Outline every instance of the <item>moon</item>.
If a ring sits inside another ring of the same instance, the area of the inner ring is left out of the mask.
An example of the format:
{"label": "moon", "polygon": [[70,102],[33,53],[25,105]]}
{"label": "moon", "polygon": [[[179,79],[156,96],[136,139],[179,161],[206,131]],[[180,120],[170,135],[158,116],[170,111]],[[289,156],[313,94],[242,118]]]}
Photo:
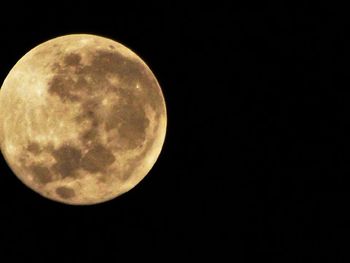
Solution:
{"label": "moon", "polygon": [[159,156],[165,139],[167,120],[165,100],[157,79],[142,59],[127,47],[111,39],[99,36],[86,34],[74,34],[54,38],[35,47],[22,57],[11,70],[4,81],[0,91],[0,142],[1,150],[7,163],[18,178],[27,186],[44,197],[66,204],[79,205],[96,204],[110,200],[132,189],[149,173]]}

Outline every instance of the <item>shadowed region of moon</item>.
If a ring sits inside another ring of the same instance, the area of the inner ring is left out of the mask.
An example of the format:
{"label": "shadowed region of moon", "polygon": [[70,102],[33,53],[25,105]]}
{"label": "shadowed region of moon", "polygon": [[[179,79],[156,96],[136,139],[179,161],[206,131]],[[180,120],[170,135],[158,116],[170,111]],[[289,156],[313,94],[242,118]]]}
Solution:
{"label": "shadowed region of moon", "polygon": [[121,44],[109,39],[91,35],[68,35],[51,40],[40,45],[28,52],[14,67],[5,80],[0,93],[0,129],[1,149],[7,162],[14,170],[18,178],[35,191],[48,198],[68,204],[93,204],[107,201],[133,188],[151,169],[160,153],[164,141],[166,128],[166,112],[164,99],[158,83],[153,74],[143,61],[134,53]]}

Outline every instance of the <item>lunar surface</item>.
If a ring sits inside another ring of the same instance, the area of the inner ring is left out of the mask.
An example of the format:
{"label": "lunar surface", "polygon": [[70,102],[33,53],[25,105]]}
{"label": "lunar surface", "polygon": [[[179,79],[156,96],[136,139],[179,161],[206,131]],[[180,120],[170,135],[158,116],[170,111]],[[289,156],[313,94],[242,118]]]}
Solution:
{"label": "lunar surface", "polygon": [[79,204],[83,205],[100,203],[114,198],[130,190],[144,178],[155,163],[161,151],[165,137],[167,120],[165,101],[160,87],[155,77],[149,68],[134,52],[113,40],[93,35],[78,34],[59,37],[43,43],[31,50],[17,62],[6,78],[0,92],[0,141],[1,149],[6,161],[19,179],[26,185],[46,198],[68,204]]}

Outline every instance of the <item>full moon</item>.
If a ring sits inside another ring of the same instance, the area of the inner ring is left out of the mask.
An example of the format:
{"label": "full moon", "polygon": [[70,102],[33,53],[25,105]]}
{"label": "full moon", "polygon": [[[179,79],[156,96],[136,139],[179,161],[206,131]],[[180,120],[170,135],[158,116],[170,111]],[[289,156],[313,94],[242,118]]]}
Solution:
{"label": "full moon", "polygon": [[113,40],[99,36],[83,34],[75,34],[55,38],[37,46],[24,55],[13,67],[4,81],[0,91],[0,142],[1,150],[7,163],[18,178],[31,189],[43,196],[52,200],[73,205],[86,205],[100,203],[114,198],[128,191],[138,184],[148,173],[155,163],[161,151],[165,138],[167,121],[165,101],[160,87],[153,73],[141,58],[125,46]]}

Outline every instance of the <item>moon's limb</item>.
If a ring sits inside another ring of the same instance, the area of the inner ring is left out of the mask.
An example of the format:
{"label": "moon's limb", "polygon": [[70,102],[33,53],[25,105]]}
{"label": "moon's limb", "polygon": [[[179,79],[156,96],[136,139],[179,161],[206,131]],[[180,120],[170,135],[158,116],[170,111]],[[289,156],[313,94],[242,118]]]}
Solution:
{"label": "moon's limb", "polygon": [[91,35],[69,35],[48,41],[34,48],[18,61],[5,80],[0,93],[0,137],[1,149],[7,162],[21,181],[40,194],[51,199],[70,204],[92,204],[109,200],[131,189],[149,172],[159,155],[164,141],[166,129],[166,110],[163,95],[156,79],[150,69],[136,54],[113,40]]}

